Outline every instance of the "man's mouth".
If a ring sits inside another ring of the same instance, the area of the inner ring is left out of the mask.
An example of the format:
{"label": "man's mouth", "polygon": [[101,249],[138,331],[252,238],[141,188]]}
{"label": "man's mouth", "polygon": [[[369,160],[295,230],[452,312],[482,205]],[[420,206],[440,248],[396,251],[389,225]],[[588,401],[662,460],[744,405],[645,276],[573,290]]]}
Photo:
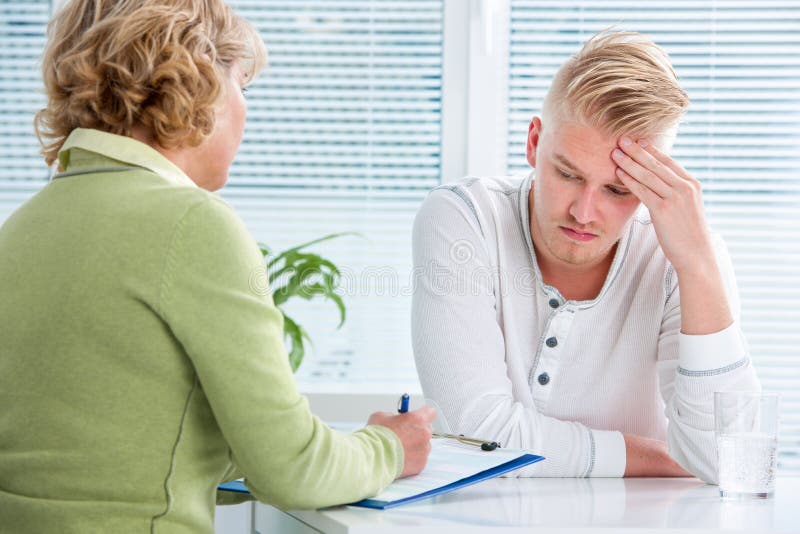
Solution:
{"label": "man's mouth", "polygon": [[598,237],[597,235],[592,233],[586,232],[581,232],[568,227],[563,226],[559,226],[559,229],[569,238],[577,241],[586,242],[590,241]]}

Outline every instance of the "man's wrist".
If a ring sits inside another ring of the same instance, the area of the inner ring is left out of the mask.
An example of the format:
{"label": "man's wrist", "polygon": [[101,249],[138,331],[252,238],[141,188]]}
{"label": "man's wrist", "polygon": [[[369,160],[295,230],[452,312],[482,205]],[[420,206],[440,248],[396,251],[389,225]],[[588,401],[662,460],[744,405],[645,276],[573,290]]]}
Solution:
{"label": "man's wrist", "polygon": [[665,442],[630,434],[624,434],[626,450],[626,460],[625,477],[689,477],[694,476],[676,462],[670,455]]}
{"label": "man's wrist", "polygon": [[695,281],[702,281],[702,283],[706,283],[716,277],[719,277],[719,268],[713,250],[709,244],[708,250],[700,250],[693,253],[690,261],[683,265],[673,265],[680,286],[682,281],[686,282]]}

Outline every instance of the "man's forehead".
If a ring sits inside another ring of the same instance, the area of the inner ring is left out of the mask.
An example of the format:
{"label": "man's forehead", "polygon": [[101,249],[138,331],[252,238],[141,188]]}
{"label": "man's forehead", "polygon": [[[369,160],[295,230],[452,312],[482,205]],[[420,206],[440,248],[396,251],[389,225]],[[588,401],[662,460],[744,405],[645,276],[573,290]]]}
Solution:
{"label": "man's forehead", "polygon": [[621,137],[625,135],[635,140],[645,139],[666,154],[672,146],[677,133],[677,125],[660,132],[641,133],[643,132],[613,130],[585,119],[570,117],[553,117],[546,124],[542,122],[542,132],[557,146],[561,146],[565,143],[576,142],[581,144],[587,140],[587,136],[593,138],[594,146],[605,142],[611,146],[616,145]]}
{"label": "man's forehead", "polygon": [[[577,164],[572,161],[565,155],[555,151],[554,156],[555,161],[575,174],[582,177],[586,177],[587,175]],[[624,188],[626,187],[615,174],[613,178],[610,182],[612,184]]]}

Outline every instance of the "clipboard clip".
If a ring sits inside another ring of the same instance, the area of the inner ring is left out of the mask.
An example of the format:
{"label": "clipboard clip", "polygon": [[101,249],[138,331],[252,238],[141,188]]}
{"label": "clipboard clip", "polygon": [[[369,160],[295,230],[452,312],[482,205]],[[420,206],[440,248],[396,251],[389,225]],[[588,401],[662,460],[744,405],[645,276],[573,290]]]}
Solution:
{"label": "clipboard clip", "polygon": [[501,447],[500,443],[494,441],[490,441],[474,438],[465,437],[463,434],[458,435],[443,433],[435,433],[431,434],[433,438],[448,439],[456,440],[464,444],[479,447],[484,451],[492,451]]}

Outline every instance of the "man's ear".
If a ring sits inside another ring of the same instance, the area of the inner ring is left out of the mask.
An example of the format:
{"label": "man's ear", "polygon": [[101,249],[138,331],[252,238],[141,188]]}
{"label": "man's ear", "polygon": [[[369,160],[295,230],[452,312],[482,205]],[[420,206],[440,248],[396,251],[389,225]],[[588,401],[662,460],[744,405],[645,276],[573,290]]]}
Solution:
{"label": "man's ear", "polygon": [[528,134],[526,148],[526,158],[530,165],[534,168],[536,167],[536,153],[538,145],[539,144],[542,130],[542,123],[540,117],[534,116],[530,123],[528,130]]}

